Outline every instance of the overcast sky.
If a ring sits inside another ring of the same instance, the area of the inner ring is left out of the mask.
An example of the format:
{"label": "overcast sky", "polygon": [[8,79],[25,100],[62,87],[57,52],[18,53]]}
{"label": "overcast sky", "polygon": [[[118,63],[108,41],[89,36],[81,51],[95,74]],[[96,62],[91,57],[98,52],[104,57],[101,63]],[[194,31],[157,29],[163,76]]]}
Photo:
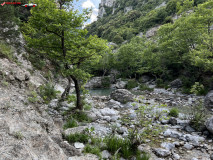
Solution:
{"label": "overcast sky", "polygon": [[90,23],[97,20],[98,10],[99,2],[100,4],[101,0],[75,0],[74,2],[74,6],[76,10],[77,8],[80,12],[84,9],[89,8],[91,8],[92,6],[93,10],[90,20],[87,22]]}

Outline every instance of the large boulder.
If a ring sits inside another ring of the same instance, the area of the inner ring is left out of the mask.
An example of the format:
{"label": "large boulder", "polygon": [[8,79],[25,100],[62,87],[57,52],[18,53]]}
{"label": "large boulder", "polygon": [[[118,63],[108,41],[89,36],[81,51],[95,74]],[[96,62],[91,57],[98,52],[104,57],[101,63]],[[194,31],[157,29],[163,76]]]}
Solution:
{"label": "large boulder", "polygon": [[206,128],[207,128],[209,132],[213,134],[213,116],[207,120],[205,126],[206,124]]}
{"label": "large boulder", "polygon": [[101,88],[102,86],[102,77],[94,77],[88,81],[85,86],[87,88]]}
{"label": "large boulder", "polygon": [[181,85],[183,85],[181,80],[179,79],[177,79],[173,81],[170,83],[171,88],[179,88],[183,86]]}
{"label": "large boulder", "polygon": [[116,83],[115,87],[118,89],[124,89],[126,87],[127,83],[127,81],[120,81]]}
{"label": "large boulder", "polygon": [[124,103],[130,102],[134,101],[134,95],[132,93],[125,89],[118,89],[114,91],[113,91],[110,96],[111,98],[119,102]]}
{"label": "large boulder", "polygon": [[204,105],[208,110],[212,110],[213,108],[213,90],[209,92],[205,97],[204,101]]}

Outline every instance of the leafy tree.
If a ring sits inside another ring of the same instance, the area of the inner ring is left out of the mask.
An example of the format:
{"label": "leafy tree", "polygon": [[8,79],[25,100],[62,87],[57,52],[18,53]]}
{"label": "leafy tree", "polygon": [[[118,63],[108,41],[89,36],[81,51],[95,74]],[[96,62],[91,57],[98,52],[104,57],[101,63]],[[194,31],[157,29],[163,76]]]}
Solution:
{"label": "leafy tree", "polygon": [[87,19],[88,11],[86,11],[82,14],[78,14],[77,11],[70,9],[69,2],[72,2],[72,0],[68,1],[58,1],[59,5],[58,5],[52,0],[36,0],[35,2],[38,6],[32,9],[31,12],[32,15],[29,19],[28,23],[24,23],[24,36],[28,43],[29,47],[36,50],[45,55],[45,57],[56,65],[60,67],[60,73],[68,79],[68,84],[61,98],[62,101],[68,96],[70,89],[72,80],[74,82],[75,86],[77,100],[76,104],[76,108],[81,110],[83,109],[82,98],[80,92],[90,75],[87,71],[87,65],[97,63],[102,54],[107,48],[106,42],[100,39],[96,36],[92,36],[85,38],[87,31],[81,28],[83,24],[83,22]]}

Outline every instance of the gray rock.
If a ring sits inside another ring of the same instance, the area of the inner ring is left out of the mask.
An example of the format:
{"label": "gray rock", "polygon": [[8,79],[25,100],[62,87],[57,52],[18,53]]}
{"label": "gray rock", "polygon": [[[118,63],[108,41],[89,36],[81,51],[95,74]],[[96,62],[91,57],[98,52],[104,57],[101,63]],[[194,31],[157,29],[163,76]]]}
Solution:
{"label": "gray rock", "polygon": [[204,105],[208,110],[212,110],[213,108],[213,90],[211,90],[205,97],[204,101]]}
{"label": "gray rock", "polygon": [[77,156],[69,157],[68,160],[99,160],[98,156],[91,154],[87,154],[82,156]]}
{"label": "gray rock", "polygon": [[210,159],[213,160],[213,152],[210,156]]}
{"label": "gray rock", "polygon": [[195,129],[194,129],[188,125],[184,127],[184,129],[185,131],[190,133],[195,132]]}
{"label": "gray rock", "polygon": [[121,127],[119,128],[118,128],[117,132],[120,134],[122,134],[129,131],[128,130],[126,127]]}
{"label": "gray rock", "polygon": [[64,135],[67,136],[71,134],[80,133],[81,133],[88,127],[86,126],[79,126],[81,127],[70,128],[64,131]]}
{"label": "gray rock", "polygon": [[102,86],[102,78],[104,77],[94,77],[88,81],[85,86],[87,88],[101,88]]}
{"label": "gray rock", "polygon": [[154,148],[153,150],[156,155],[160,157],[166,157],[170,155],[171,153],[169,150],[160,148]]}
{"label": "gray rock", "polygon": [[100,110],[101,114],[104,116],[117,116],[119,112],[113,109],[108,108],[104,108]]}
{"label": "gray rock", "polygon": [[169,123],[172,125],[177,125],[177,119],[173,117],[172,116],[169,120]]}
{"label": "gray rock", "polygon": [[115,87],[118,89],[124,89],[126,86],[127,82],[125,81],[120,81],[116,83]]}
{"label": "gray rock", "polygon": [[118,109],[122,107],[121,103],[112,99],[105,105],[110,108]]}
{"label": "gray rock", "polygon": [[169,137],[178,138],[182,136],[182,133],[179,132],[174,130],[168,129],[163,133],[164,136]]}
{"label": "gray rock", "polygon": [[134,101],[134,95],[132,93],[125,89],[118,89],[114,91],[113,91],[110,96],[111,98],[122,103],[125,103]]}
{"label": "gray rock", "polygon": [[183,86],[181,85],[183,85],[181,80],[179,79],[177,79],[173,81],[170,83],[170,86],[173,88],[179,88]]}
{"label": "gray rock", "polygon": [[102,151],[101,155],[102,153],[102,157],[103,159],[107,159],[111,158],[112,155],[106,150]]}
{"label": "gray rock", "polygon": [[75,142],[74,145],[76,149],[83,149],[85,147],[83,143]]}
{"label": "gray rock", "polygon": [[179,160],[180,158],[180,156],[178,154],[174,153],[173,156],[174,160]]}
{"label": "gray rock", "polygon": [[188,143],[186,143],[186,145],[185,143],[183,147],[189,150],[193,149],[193,145],[191,145]]}
{"label": "gray rock", "polygon": [[213,134],[213,116],[207,120],[205,124],[206,127],[211,134]]}
{"label": "gray rock", "polygon": [[170,151],[171,150],[175,148],[175,144],[165,142],[161,144],[161,148],[162,147]]}
{"label": "gray rock", "polygon": [[199,145],[200,143],[201,142],[202,142],[206,139],[200,136],[196,135],[185,134],[187,135],[183,135],[183,136],[187,141],[192,143],[194,145]]}
{"label": "gray rock", "polygon": [[197,158],[193,158],[190,160],[199,160]]}

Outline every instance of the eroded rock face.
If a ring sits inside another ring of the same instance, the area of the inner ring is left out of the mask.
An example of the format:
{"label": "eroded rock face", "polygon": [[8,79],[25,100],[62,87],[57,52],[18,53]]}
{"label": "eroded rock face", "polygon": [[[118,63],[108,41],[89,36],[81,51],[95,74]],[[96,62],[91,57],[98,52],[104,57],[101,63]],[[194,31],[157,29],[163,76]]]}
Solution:
{"label": "eroded rock face", "polygon": [[212,110],[213,108],[213,90],[209,92],[205,97],[204,101],[204,105],[208,110]]}
{"label": "eroded rock face", "polygon": [[134,101],[134,95],[132,93],[125,89],[118,89],[114,91],[113,91],[110,96],[111,98],[119,102],[124,103],[130,102]]}
{"label": "eroded rock face", "polygon": [[118,89],[124,89],[126,87],[127,83],[126,81],[120,81],[116,83],[115,87]]}
{"label": "eroded rock face", "polygon": [[211,118],[207,120],[205,126],[206,124],[206,127],[211,134],[213,134],[213,115]]}

